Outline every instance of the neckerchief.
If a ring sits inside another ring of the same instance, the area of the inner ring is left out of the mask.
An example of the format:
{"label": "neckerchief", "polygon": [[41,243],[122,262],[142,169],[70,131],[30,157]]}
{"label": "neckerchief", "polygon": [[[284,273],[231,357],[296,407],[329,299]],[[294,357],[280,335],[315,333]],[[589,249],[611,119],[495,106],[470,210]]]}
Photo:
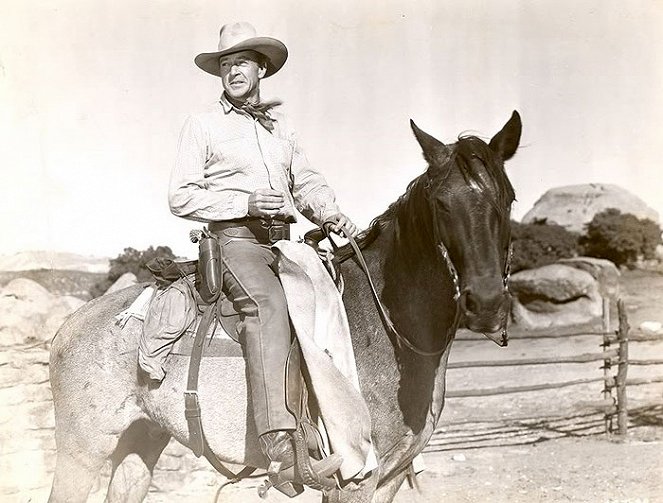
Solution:
{"label": "neckerchief", "polygon": [[251,104],[247,102],[243,102],[236,100],[225,94],[226,98],[231,105],[237,109],[246,112],[259,122],[266,129],[271,132],[275,129],[273,123],[277,121],[270,116],[269,111],[273,108],[282,104],[281,100],[274,100],[255,104]]}

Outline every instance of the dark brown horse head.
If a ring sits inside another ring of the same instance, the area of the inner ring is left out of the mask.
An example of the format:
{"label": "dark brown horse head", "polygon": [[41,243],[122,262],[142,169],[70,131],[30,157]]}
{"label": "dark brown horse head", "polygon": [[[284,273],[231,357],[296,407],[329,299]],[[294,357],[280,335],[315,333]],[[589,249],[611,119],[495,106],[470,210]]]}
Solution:
{"label": "dark brown horse head", "polygon": [[459,312],[465,326],[471,330],[489,335],[505,330],[510,300],[507,287],[510,252],[510,211],[515,195],[504,169],[504,161],[513,156],[519,144],[522,126],[519,114],[514,111],[509,121],[488,143],[474,136],[462,136],[455,144],[446,145],[410,123],[429,166],[424,178],[424,188],[431,215],[429,234],[435,246],[446,263],[454,280]]}

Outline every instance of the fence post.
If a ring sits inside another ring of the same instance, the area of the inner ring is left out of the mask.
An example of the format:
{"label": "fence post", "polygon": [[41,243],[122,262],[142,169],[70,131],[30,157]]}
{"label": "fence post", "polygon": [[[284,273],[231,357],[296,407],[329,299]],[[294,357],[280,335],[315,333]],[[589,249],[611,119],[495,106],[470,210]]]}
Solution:
{"label": "fence post", "polygon": [[[602,348],[605,353],[610,345],[610,300],[608,297],[604,296],[602,300],[602,330],[603,336]],[[611,378],[611,359],[609,358],[603,360],[603,370],[604,380],[603,397],[606,401],[612,399],[612,389],[608,384]],[[612,431],[612,420],[613,414],[610,412],[606,412],[604,419],[605,431],[608,436]]]}
{"label": "fence post", "polygon": [[619,346],[619,358],[618,371],[616,380],[617,396],[618,434],[621,436],[626,436],[628,427],[628,408],[626,390],[626,381],[628,366],[628,338],[629,326],[626,311],[624,306],[624,302],[620,299],[618,302],[619,324],[618,336]]}

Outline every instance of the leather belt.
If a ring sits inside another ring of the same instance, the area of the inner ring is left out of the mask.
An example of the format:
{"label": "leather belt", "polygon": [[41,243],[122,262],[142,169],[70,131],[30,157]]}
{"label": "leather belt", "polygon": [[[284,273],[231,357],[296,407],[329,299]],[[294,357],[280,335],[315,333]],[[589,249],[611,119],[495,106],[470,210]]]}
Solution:
{"label": "leather belt", "polygon": [[280,240],[288,240],[290,237],[290,225],[280,220],[270,220],[254,218],[248,218],[246,219],[211,222],[208,226],[209,230],[216,234],[220,234],[224,237],[229,238],[243,238],[254,239],[263,244],[273,244]]}

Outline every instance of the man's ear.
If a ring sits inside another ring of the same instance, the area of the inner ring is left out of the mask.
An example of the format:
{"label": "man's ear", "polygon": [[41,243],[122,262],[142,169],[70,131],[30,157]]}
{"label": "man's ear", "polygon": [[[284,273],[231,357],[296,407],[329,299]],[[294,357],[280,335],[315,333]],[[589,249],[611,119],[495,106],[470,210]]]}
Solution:
{"label": "man's ear", "polygon": [[259,65],[259,70],[258,75],[260,79],[264,78],[265,75],[267,70],[267,66],[265,65]]}

